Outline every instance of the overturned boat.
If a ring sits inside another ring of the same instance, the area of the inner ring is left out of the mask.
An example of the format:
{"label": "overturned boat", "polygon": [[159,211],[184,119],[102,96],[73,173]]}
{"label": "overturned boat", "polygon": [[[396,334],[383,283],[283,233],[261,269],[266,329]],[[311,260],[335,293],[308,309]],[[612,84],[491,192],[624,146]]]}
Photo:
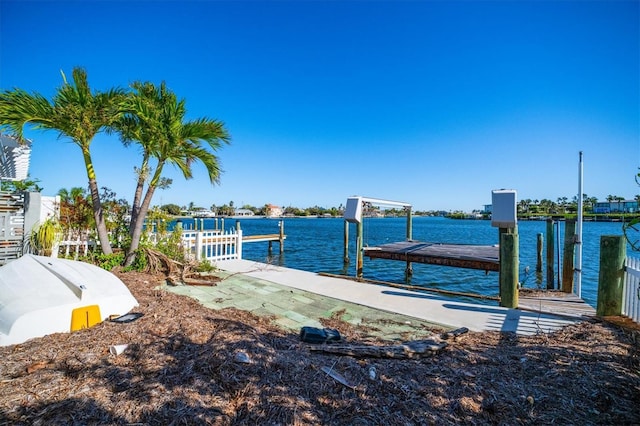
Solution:
{"label": "overturned boat", "polygon": [[112,273],[94,265],[78,261],[27,254],[0,267],[0,347],[20,343],[32,338],[60,332],[69,332],[94,325],[114,315],[124,315],[139,304],[124,283]]}

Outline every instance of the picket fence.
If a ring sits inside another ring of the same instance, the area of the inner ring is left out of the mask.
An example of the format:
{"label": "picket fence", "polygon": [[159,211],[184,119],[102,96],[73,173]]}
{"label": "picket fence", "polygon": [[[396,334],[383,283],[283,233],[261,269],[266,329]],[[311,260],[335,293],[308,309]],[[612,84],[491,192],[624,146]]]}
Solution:
{"label": "picket fence", "polygon": [[[217,230],[205,231],[183,231],[182,238],[182,244],[189,259],[201,261],[205,260],[212,262],[224,260],[242,259],[242,230],[231,229],[228,231],[222,232]],[[61,241],[53,252],[55,257],[59,255],[69,258],[77,259],[82,256],[86,256],[90,250],[95,246],[96,242],[91,239],[87,232],[77,232],[72,234],[64,235]],[[148,236],[149,241],[154,242],[157,236],[155,233]]]}
{"label": "picket fence", "polygon": [[211,231],[183,231],[182,238],[182,243],[188,256],[192,259],[200,261],[205,260],[212,262],[225,260],[242,259],[242,230],[231,229],[223,233],[217,230]]}
{"label": "picket fence", "polygon": [[622,308],[622,314],[630,318],[636,323],[640,323],[640,258],[626,257],[625,263],[624,286]]}

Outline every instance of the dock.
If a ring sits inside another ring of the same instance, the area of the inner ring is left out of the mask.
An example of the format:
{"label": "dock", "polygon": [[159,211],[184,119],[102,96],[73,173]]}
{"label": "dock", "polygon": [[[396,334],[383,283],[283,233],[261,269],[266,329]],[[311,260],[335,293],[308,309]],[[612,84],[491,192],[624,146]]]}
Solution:
{"label": "dock", "polygon": [[552,313],[559,316],[570,318],[582,319],[596,316],[596,310],[577,295],[572,293],[565,293],[559,290],[547,290],[519,289],[519,299],[518,308],[527,311],[543,313]]}
{"label": "dock", "polygon": [[279,242],[286,239],[286,235],[274,234],[266,234],[262,235],[242,235],[242,242],[267,242],[265,241],[271,242],[276,241],[274,242]]}
{"label": "dock", "polygon": [[490,246],[484,245],[448,244],[409,240],[398,242],[390,243],[377,246],[364,248],[364,254],[371,259],[386,259],[427,264],[431,264],[489,271],[499,271],[500,264],[499,257],[499,247],[495,245]]}
{"label": "dock", "polygon": [[280,233],[276,234],[250,235],[245,236],[244,234],[242,237],[242,243],[255,242],[268,242],[268,252],[270,256],[272,254],[273,246],[272,248],[273,242],[277,242],[279,245],[279,251],[281,255],[284,251],[284,243],[286,236],[284,233],[283,225],[281,223],[280,228]]}

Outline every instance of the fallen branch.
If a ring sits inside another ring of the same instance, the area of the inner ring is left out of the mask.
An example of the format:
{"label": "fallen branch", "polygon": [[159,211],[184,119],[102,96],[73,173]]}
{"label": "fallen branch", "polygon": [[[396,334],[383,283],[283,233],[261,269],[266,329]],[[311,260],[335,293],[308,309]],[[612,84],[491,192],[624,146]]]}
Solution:
{"label": "fallen branch", "polygon": [[419,358],[431,356],[443,350],[448,344],[445,342],[441,342],[431,339],[415,341],[405,343],[398,345],[376,346],[345,344],[341,345],[331,344],[333,345],[311,346],[308,348],[312,351],[351,356],[359,358],[373,357],[378,358],[391,358],[396,359]]}

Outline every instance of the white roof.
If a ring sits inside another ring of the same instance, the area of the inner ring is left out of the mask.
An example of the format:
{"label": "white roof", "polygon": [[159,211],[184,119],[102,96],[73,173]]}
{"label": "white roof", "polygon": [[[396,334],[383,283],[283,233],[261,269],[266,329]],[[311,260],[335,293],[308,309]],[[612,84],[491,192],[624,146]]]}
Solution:
{"label": "white roof", "polygon": [[28,175],[31,147],[31,141],[27,140],[22,144],[14,137],[6,135],[0,134],[0,179],[19,181],[26,179]]}

